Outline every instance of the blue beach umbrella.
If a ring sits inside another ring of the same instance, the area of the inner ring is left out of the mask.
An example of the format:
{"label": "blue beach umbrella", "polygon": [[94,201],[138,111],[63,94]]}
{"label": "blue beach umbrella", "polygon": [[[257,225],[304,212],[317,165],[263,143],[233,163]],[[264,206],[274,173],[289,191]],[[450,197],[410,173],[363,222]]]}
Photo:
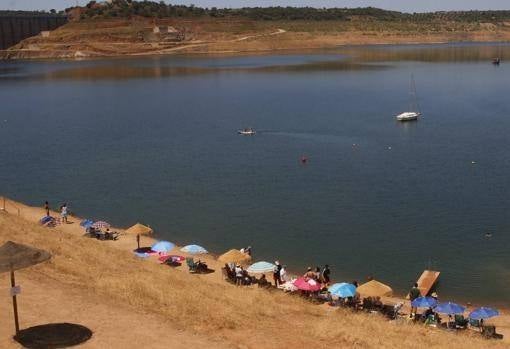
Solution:
{"label": "blue beach umbrella", "polygon": [[171,250],[176,246],[172,243],[167,241],[160,241],[151,246],[151,250],[157,252],[166,252]]}
{"label": "blue beach umbrella", "polygon": [[414,300],[411,303],[412,306],[418,308],[432,308],[436,306],[438,302],[437,301],[437,300],[431,297],[419,297]]}
{"label": "blue beach umbrella", "polygon": [[451,315],[456,314],[463,314],[465,310],[465,307],[463,307],[455,303],[450,302],[446,302],[444,303],[440,303],[440,304],[436,306],[435,311],[439,313]]}
{"label": "blue beach umbrella", "polygon": [[477,320],[485,319],[497,316],[499,316],[499,311],[495,309],[486,307],[481,307],[474,310],[469,314],[469,318]]}
{"label": "blue beach umbrella", "polygon": [[188,245],[180,249],[182,250],[180,251],[192,254],[205,254],[209,252],[204,248],[198,245]]}
{"label": "blue beach umbrella", "polygon": [[353,284],[345,283],[336,283],[334,284],[328,288],[328,290],[332,295],[337,296],[341,298],[354,297],[356,293],[356,288]]}
{"label": "blue beach umbrella", "polygon": [[255,263],[248,267],[247,270],[250,273],[267,273],[272,272],[274,271],[276,266],[273,264],[268,262],[262,261]]}
{"label": "blue beach umbrella", "polygon": [[80,221],[80,226],[84,227],[86,229],[90,228],[93,224],[94,223],[93,221],[89,219],[86,219],[81,222]]}

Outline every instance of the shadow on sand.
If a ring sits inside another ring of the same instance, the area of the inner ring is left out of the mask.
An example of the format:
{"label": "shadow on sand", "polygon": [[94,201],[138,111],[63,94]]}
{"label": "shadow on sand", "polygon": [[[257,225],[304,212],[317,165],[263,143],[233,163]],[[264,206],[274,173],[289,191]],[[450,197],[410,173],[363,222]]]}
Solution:
{"label": "shadow on sand", "polygon": [[21,330],[14,338],[18,342],[25,348],[34,349],[42,349],[65,348],[83,343],[90,339],[92,336],[92,331],[86,327],[80,325],[68,323],[55,323],[36,326]]}

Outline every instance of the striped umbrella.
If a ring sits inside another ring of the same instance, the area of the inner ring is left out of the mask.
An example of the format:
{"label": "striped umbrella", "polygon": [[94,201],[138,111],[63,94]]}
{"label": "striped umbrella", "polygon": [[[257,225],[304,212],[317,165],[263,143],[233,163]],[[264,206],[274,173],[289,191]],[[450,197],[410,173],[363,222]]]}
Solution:
{"label": "striped umbrella", "polygon": [[111,227],[111,226],[108,222],[102,221],[97,221],[92,224],[92,227],[96,229],[107,229]]}
{"label": "striped umbrella", "polygon": [[268,262],[262,261],[255,263],[248,267],[247,270],[250,273],[254,273],[256,274],[273,272],[276,266],[273,264]]}
{"label": "striped umbrella", "polygon": [[207,254],[208,252],[206,249],[198,245],[188,245],[182,248],[181,247],[181,251],[186,253],[193,254]]}

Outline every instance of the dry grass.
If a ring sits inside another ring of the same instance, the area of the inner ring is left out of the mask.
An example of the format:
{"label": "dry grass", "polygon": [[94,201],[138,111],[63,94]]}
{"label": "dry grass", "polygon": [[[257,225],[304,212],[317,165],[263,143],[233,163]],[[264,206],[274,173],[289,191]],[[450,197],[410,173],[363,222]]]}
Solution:
{"label": "dry grass", "polygon": [[54,256],[50,262],[35,267],[27,272],[42,277],[48,277],[106,297],[113,302],[120,302],[145,311],[158,313],[166,317],[177,319],[176,326],[244,347],[253,348],[280,348],[284,346],[313,346],[317,348],[345,347],[362,348],[477,348],[486,347],[503,348],[503,343],[489,342],[466,335],[454,335],[413,325],[390,323],[379,317],[353,313],[343,310],[334,310],[310,304],[297,297],[251,288],[238,288],[211,278],[220,278],[218,273],[207,276],[192,275],[148,261],[137,260],[130,252],[113,248],[107,244],[55,230],[43,228],[20,218],[0,213],[0,243],[9,240],[36,246],[50,251]]}

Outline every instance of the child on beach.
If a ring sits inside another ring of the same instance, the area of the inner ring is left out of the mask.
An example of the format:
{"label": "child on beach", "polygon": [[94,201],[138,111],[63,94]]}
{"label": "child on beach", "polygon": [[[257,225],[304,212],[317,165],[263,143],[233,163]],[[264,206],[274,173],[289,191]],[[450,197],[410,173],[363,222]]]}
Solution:
{"label": "child on beach", "polygon": [[44,208],[46,212],[46,216],[50,216],[50,210],[48,201],[45,201],[45,203]]}
{"label": "child on beach", "polygon": [[61,215],[62,223],[66,223],[67,225],[68,221],[67,219],[68,213],[67,205],[65,202],[61,207]]}

